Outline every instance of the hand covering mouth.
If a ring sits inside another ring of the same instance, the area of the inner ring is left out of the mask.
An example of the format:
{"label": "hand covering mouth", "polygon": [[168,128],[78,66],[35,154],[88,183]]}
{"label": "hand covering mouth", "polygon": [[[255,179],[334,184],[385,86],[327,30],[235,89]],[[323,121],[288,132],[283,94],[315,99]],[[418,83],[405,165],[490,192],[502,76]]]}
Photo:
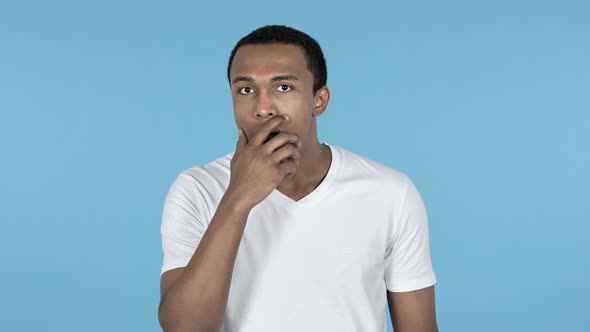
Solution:
{"label": "hand covering mouth", "polygon": [[268,136],[264,141],[263,144],[267,143],[267,142],[280,133],[281,132],[275,131],[277,132],[271,132]]}

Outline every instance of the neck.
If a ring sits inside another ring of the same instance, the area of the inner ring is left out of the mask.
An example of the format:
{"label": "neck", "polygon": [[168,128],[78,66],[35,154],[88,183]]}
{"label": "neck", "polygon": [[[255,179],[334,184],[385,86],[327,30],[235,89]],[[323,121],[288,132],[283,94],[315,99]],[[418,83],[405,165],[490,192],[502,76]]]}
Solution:
{"label": "neck", "polygon": [[313,191],[326,175],[330,167],[331,161],[331,152],[328,146],[319,142],[316,136],[308,142],[304,143],[300,151],[300,160],[299,165],[295,174],[289,178],[284,180],[278,185],[277,189],[282,192],[300,192]]}

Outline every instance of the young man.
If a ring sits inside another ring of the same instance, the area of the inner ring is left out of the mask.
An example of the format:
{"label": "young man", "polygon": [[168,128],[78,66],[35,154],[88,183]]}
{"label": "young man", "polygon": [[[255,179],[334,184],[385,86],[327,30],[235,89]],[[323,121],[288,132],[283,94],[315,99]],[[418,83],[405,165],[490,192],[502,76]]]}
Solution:
{"label": "young man", "polygon": [[245,332],[386,331],[386,310],[388,302],[395,331],[401,332],[437,332],[434,295],[435,276],[430,259],[427,215],[420,195],[411,180],[401,172],[333,145],[318,141],[316,119],[325,112],[330,99],[324,58],[318,42],[302,32],[283,26],[265,26],[240,39],[232,52],[227,68],[239,137],[236,150],[206,165],[192,167],[181,173],[172,185],[165,202],[161,227],[164,257],[161,275],[161,300],[159,308],[159,321],[165,331],[241,331]]}

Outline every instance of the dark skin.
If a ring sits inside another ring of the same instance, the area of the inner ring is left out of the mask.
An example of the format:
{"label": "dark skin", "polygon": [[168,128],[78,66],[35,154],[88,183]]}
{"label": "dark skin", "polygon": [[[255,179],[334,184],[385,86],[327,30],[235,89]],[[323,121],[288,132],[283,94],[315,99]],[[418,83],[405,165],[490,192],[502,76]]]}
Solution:
{"label": "dark skin", "polygon": [[[294,45],[276,44],[248,45],[240,47],[235,56],[230,73],[231,89],[235,119],[240,135],[232,163],[230,184],[200,244],[187,267],[174,269],[163,273],[161,280],[161,301],[159,311],[160,323],[165,331],[217,331],[225,309],[234,263],[249,212],[275,189],[296,201],[306,196],[318,186],[328,171],[331,161],[330,148],[320,143],[317,137],[316,118],[324,113],[330,99],[330,91],[326,85],[313,93],[313,75],[308,69],[303,50]],[[405,292],[387,292],[386,296],[389,304],[393,325],[396,332],[438,332],[435,312],[434,285],[420,290]],[[278,131],[282,132],[268,142],[264,142],[269,133]]]}
{"label": "dark skin", "polygon": [[281,132],[293,133],[300,138],[301,146],[298,148],[301,156],[296,172],[287,177],[278,185],[277,190],[296,201],[313,191],[321,181],[327,172],[331,163],[331,153],[329,147],[318,142],[317,133],[316,118],[324,113],[329,102],[330,92],[326,85],[313,94],[313,75],[307,67],[303,52],[299,47],[293,45],[272,44],[268,45],[247,45],[240,48],[236,54],[230,73],[231,86],[235,120],[238,127],[243,129],[248,140],[260,124],[277,115],[286,115],[290,117],[289,121],[278,128]]}
{"label": "dark skin", "polygon": [[438,332],[436,317],[435,302],[435,293],[434,286],[430,286],[422,289],[405,292],[391,292],[387,291],[387,296],[392,323],[395,332]]}
{"label": "dark skin", "polygon": [[[237,125],[248,133],[259,124],[276,115],[285,114],[291,117],[292,121],[280,129],[297,134],[303,143],[300,165],[294,175],[282,181],[277,190],[297,201],[315,189],[328,171],[331,160],[330,149],[318,142],[316,118],[325,112],[330,98],[330,92],[327,85],[313,94],[313,75],[309,70],[302,50],[294,45],[270,44],[272,45],[250,45],[242,47],[238,52],[239,61],[234,61],[231,72],[234,113]],[[438,331],[435,312],[434,285],[423,289],[407,292],[387,292],[387,297],[390,308],[390,312],[395,331],[430,332]]]}

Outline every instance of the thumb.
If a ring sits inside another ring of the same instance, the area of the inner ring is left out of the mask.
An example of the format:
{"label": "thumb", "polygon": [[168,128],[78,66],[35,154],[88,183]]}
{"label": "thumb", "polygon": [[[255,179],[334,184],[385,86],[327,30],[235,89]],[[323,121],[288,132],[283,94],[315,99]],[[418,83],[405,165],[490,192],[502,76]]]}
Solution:
{"label": "thumb", "polygon": [[242,129],[240,128],[238,128],[238,134],[239,134],[236,150],[238,150],[244,147],[247,143],[247,139]]}

